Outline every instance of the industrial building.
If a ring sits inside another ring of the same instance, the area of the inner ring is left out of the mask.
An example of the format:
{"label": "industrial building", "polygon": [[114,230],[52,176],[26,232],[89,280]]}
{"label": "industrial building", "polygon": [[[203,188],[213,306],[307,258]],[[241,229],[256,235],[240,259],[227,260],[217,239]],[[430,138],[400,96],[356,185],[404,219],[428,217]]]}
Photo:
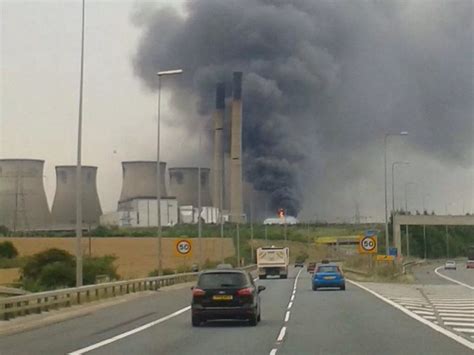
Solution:
{"label": "industrial building", "polygon": [[[69,229],[73,228],[76,221],[76,166],[56,166],[56,190],[52,208],[53,229]],[[83,223],[89,227],[98,225],[102,211],[98,194],[96,181],[97,175],[97,167],[91,166],[81,166],[81,186]]]}
{"label": "industrial building", "polygon": [[51,215],[47,201],[43,181],[43,177],[44,161],[31,159],[0,159],[0,225],[3,225],[14,231],[19,231],[40,230],[47,229],[51,223]]}
{"label": "industrial building", "polygon": [[[201,195],[201,206],[212,206],[210,188],[210,168],[185,167],[169,168],[169,178],[171,194],[176,197],[180,206],[190,205],[197,207],[199,206],[199,188]],[[200,189],[199,186],[199,169],[200,171]]]}

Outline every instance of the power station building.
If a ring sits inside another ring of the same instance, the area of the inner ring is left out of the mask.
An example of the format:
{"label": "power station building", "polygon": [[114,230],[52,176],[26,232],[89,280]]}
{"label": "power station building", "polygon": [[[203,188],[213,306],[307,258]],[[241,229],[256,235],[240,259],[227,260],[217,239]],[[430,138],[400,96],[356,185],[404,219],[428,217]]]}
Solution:
{"label": "power station building", "polygon": [[[56,190],[52,208],[53,229],[73,229],[76,222],[76,166],[56,166]],[[90,227],[98,225],[102,211],[98,194],[96,181],[97,175],[97,167],[91,166],[81,166],[81,187],[83,224]]]}
{"label": "power station building", "polygon": [[44,161],[31,159],[0,159],[0,225],[3,225],[14,231],[43,230],[49,228],[51,221],[51,214],[48,205],[43,182],[43,177]]}
{"label": "power station building", "polygon": [[[110,225],[134,227],[152,227],[158,225],[157,196],[158,177],[157,165],[156,161],[127,161],[122,163],[122,175],[123,177],[122,188],[117,211],[105,214],[101,216],[100,221],[101,225]],[[175,197],[168,196],[165,179],[166,173],[166,162],[160,162],[160,171],[159,176],[160,190],[160,221],[162,226],[172,226],[179,222],[178,217],[178,203]]]}

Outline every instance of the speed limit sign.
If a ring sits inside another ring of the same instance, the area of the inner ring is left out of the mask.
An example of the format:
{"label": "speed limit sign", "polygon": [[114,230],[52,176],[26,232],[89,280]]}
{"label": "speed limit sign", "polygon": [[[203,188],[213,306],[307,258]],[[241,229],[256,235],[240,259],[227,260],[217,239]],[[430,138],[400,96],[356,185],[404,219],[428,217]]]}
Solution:
{"label": "speed limit sign", "polygon": [[185,239],[181,239],[176,241],[175,246],[175,255],[180,256],[190,256],[192,252],[192,245],[191,240]]}
{"label": "speed limit sign", "polygon": [[370,254],[377,253],[377,237],[374,235],[370,236],[366,236],[360,237],[359,244],[359,253],[364,254]]}

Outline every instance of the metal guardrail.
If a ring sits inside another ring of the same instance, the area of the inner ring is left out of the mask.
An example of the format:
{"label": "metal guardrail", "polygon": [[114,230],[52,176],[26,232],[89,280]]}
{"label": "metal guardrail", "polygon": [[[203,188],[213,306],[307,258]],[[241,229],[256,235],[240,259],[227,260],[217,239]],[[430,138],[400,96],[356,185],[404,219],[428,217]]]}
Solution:
{"label": "metal guardrail", "polygon": [[[196,280],[199,272],[187,273],[163,276],[143,278],[131,280],[118,281],[50,291],[35,293],[19,296],[3,298],[0,299],[0,320],[8,320],[15,317],[47,311],[87,303],[101,299],[115,297],[132,293],[151,290],[157,290],[162,287]],[[249,271],[256,268],[256,264],[240,268]]]}

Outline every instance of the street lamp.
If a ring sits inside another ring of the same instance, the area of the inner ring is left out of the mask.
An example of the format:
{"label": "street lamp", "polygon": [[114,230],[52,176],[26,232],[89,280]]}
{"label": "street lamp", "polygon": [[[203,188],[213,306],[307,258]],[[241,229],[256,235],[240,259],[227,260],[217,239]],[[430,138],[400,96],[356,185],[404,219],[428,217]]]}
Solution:
{"label": "street lamp", "polygon": [[[408,182],[406,183],[405,184],[405,213],[408,214],[408,186],[411,185],[416,185],[416,183],[412,182]],[[410,257],[410,253],[409,234],[409,228],[408,224],[405,225],[405,229],[407,248],[407,257]]]}
{"label": "street lamp", "polygon": [[408,132],[404,131],[401,132],[397,134],[385,134],[384,139],[384,189],[385,211],[385,235],[386,253],[388,256],[389,252],[389,237],[388,218],[388,214],[387,210],[388,208],[388,204],[387,199],[388,201],[387,192],[387,143],[388,137],[393,136],[404,136],[408,135]]}
{"label": "street lamp", "polygon": [[392,212],[394,215],[395,211],[395,177],[394,170],[396,165],[410,165],[410,163],[405,161],[397,161],[392,163]]}
{"label": "street lamp", "polygon": [[[425,261],[427,257],[427,252],[426,233],[426,226],[427,225],[423,224],[423,233],[424,251],[424,257]],[[431,195],[427,194],[424,193],[422,197],[423,216],[424,215],[426,210],[425,203],[425,198],[430,196]]]}
{"label": "street lamp", "polygon": [[160,167],[160,117],[161,95],[161,77],[163,76],[180,74],[184,71],[181,69],[174,70],[160,71],[157,73],[158,79],[158,106],[157,110],[158,115],[157,130],[157,188],[157,227],[158,249],[158,274],[162,276],[162,237],[161,214],[161,187],[160,178],[161,174]]}
{"label": "street lamp", "polygon": [[82,286],[83,280],[82,244],[81,242],[82,236],[82,186],[81,182],[82,138],[82,128],[83,84],[84,60],[84,47],[85,13],[85,0],[82,0],[82,23],[81,46],[80,69],[79,103],[78,124],[77,156],[76,173],[76,243],[75,247],[76,259],[76,287]]}

